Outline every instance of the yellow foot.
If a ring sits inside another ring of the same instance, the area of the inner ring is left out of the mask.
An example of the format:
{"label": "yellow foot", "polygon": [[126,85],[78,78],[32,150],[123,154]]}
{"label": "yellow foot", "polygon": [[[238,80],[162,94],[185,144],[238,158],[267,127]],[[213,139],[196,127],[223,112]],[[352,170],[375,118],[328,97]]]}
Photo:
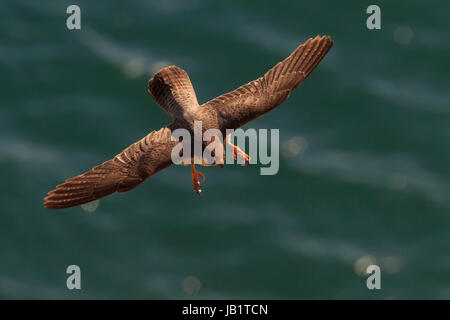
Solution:
{"label": "yellow foot", "polygon": [[195,170],[195,164],[193,163],[191,163],[191,173],[193,184],[194,191],[199,195],[200,195],[202,191],[200,188],[200,182],[199,177],[202,178],[203,182],[205,180],[205,176],[200,172]]}

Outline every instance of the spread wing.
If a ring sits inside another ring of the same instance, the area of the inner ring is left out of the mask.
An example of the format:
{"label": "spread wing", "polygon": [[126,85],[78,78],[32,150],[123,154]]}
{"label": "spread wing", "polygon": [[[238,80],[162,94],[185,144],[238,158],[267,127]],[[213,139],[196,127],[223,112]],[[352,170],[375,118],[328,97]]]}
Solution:
{"label": "spread wing", "polygon": [[182,116],[182,111],[190,106],[198,106],[198,103],[195,92],[188,75],[184,70],[176,66],[170,66],[160,70],[148,81],[148,91],[159,105],[170,115],[174,118]]}
{"label": "spread wing", "polygon": [[176,142],[171,141],[171,129],[167,127],[152,132],[142,139],[128,147],[112,159],[107,161],[85,173],[69,179],[62,184],[58,185],[55,190],[49,192],[47,197],[44,200],[44,207],[48,209],[58,209],[70,207],[83,204],[111,194],[115,192],[125,192],[134,188],[150,176],[171,165],[171,151]]}
{"label": "spread wing", "polygon": [[297,48],[291,55],[281,62],[277,64],[263,76],[231,92],[227,93],[207,102],[202,106],[215,109],[219,116],[220,125],[222,130],[229,129],[235,129],[271,110],[286,100],[290,94],[315,68],[324,57],[333,45],[333,40],[328,36],[318,36],[313,39],[308,40]]}

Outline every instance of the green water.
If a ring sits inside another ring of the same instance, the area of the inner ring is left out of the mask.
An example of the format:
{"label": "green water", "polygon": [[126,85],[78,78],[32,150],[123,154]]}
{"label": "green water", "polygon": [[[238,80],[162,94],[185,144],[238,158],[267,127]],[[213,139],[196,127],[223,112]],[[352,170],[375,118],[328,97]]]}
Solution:
{"label": "green water", "polygon": [[[43,299],[116,298],[160,299],[187,298],[355,299],[450,298],[450,109],[449,76],[450,30],[448,1],[378,1],[382,12],[382,30],[370,31],[365,27],[367,4],[359,1],[250,1],[228,2],[168,0],[164,1],[76,1],[82,12],[82,30],[69,32],[66,27],[66,8],[74,1],[0,1],[0,198],[0,297]],[[42,208],[43,197],[60,182],[109,159],[136,140],[171,121],[145,91],[150,74],[166,64],[175,64],[188,71],[201,103],[256,78],[308,38],[319,34],[331,34],[336,44],[317,69],[280,108],[249,124],[245,128],[279,128],[282,150],[278,175],[261,177],[258,167],[201,168],[207,177],[201,198],[193,193],[189,168],[172,167],[157,174],[132,192],[103,198],[94,214],[78,208],[50,212]],[[365,260],[381,266],[381,290],[367,290],[365,278],[354,272]],[[75,263],[82,269],[81,291],[66,289],[66,267]],[[194,289],[185,286],[193,276]],[[294,143],[294,153],[284,148]]]}

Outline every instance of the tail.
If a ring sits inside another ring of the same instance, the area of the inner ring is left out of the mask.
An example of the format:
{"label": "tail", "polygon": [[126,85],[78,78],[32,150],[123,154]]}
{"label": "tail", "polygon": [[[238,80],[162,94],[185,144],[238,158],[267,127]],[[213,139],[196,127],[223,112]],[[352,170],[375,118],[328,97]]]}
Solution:
{"label": "tail", "polygon": [[169,66],[156,73],[148,82],[148,91],[159,105],[170,115],[174,118],[182,114],[184,109],[194,106],[198,106],[198,103],[194,89],[187,73],[182,69],[176,66]]}

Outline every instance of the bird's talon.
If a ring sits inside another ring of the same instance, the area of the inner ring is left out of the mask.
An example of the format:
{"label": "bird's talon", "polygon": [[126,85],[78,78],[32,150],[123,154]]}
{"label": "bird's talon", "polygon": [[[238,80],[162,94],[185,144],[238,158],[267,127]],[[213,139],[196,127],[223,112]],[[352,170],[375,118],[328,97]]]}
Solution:
{"label": "bird's talon", "polygon": [[205,176],[202,173],[195,170],[195,165],[193,164],[191,164],[191,173],[193,184],[194,191],[195,191],[199,196],[202,191],[199,187],[201,186],[201,181],[200,183],[199,176],[203,181],[205,180]]}

